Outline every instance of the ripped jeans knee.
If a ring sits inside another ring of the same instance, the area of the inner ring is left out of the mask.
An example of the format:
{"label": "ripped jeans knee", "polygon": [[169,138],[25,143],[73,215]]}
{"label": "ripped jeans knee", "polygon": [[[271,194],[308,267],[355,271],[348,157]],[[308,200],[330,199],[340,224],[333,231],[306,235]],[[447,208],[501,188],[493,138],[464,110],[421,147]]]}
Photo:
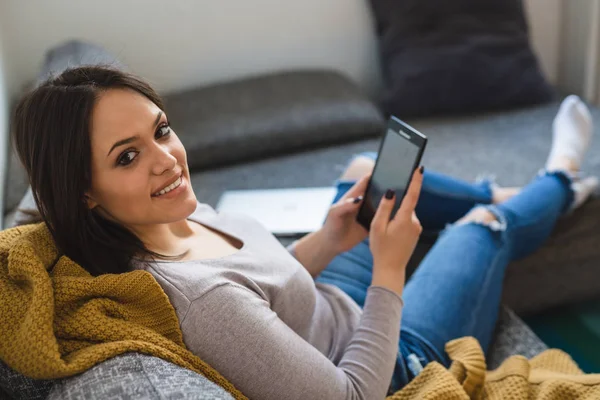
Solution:
{"label": "ripped jeans knee", "polygon": [[[507,242],[508,219],[503,210],[502,210],[493,204],[488,205],[486,204],[481,204],[476,206],[466,215],[460,220],[452,224],[448,224],[442,233],[442,235],[454,229],[458,229],[462,227],[473,226],[477,226],[485,228],[494,234],[493,236],[500,242]],[[475,213],[479,210],[482,210],[486,211],[494,217],[490,220],[485,220],[474,218],[469,218],[470,213]]]}
{"label": "ripped jeans knee", "polygon": [[[458,226],[472,223],[487,227],[491,230],[497,232],[506,231],[507,225],[507,218],[499,208],[492,204],[493,205],[478,205],[473,208],[467,215],[458,221],[454,225]],[[489,221],[478,220],[476,216],[471,216],[479,211],[485,211],[494,218]]]}

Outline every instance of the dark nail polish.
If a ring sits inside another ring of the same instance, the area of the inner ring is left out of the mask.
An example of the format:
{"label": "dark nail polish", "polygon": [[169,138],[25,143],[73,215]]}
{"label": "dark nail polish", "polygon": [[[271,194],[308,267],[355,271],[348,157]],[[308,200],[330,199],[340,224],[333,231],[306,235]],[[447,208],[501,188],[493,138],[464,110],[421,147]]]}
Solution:
{"label": "dark nail polish", "polygon": [[421,166],[419,169],[420,173],[423,174],[424,172],[424,166]]}
{"label": "dark nail polish", "polygon": [[388,189],[385,194],[385,198],[388,199],[392,199],[394,197],[395,193],[395,191],[391,189]]}
{"label": "dark nail polish", "polygon": [[361,196],[356,197],[353,201],[354,205],[355,204],[359,203],[362,199],[363,197]]}

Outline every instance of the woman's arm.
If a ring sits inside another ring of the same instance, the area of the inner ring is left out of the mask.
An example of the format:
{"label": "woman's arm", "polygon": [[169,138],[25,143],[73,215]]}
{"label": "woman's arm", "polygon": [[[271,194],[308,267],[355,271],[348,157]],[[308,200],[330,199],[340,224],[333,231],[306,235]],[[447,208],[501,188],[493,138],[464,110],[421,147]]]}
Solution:
{"label": "woman's arm", "polygon": [[330,243],[324,238],[321,229],[305,236],[288,246],[288,251],[300,262],[313,278],[316,278],[321,272],[338,254]]}
{"label": "woman's arm", "polygon": [[269,303],[255,292],[238,284],[227,283],[212,290],[193,302],[182,324],[185,343],[190,350],[218,371],[250,399],[275,400],[286,399],[343,400],[350,399],[383,400],[390,384],[397,356],[402,302],[399,296],[385,288],[373,286],[369,288],[362,317],[337,366],[304,339],[297,334],[270,309]]}
{"label": "woman's arm", "polygon": [[315,279],[331,261],[337,255],[353,248],[367,237],[368,233],[356,220],[356,216],[360,207],[369,178],[368,174],[358,181],[330,208],[323,226],[319,230],[304,237],[288,248],[288,249],[308,271]]}

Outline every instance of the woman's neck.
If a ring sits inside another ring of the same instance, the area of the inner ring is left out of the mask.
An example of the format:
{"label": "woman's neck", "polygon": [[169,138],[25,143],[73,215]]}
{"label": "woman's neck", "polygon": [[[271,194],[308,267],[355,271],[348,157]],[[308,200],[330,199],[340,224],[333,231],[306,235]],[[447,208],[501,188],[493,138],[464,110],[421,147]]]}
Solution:
{"label": "woman's neck", "polygon": [[182,254],[189,250],[187,242],[197,234],[194,223],[184,218],[183,220],[166,224],[160,224],[128,227],[142,242],[148,250],[167,256],[174,256]]}

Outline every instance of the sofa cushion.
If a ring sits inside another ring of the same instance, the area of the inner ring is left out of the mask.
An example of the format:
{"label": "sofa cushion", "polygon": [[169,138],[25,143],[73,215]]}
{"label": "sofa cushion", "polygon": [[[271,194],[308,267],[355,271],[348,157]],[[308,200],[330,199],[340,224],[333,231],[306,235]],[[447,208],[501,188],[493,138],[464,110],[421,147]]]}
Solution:
{"label": "sofa cushion", "polygon": [[371,0],[377,22],[385,86],[383,105],[385,112],[403,117],[439,113],[469,112],[519,106],[548,101],[553,97],[553,92],[540,71],[537,60],[529,44],[527,23],[521,0],[407,0],[403,1],[385,0]]}
{"label": "sofa cushion", "polygon": [[[426,168],[473,181],[480,173],[496,175],[499,184],[507,186],[527,184],[544,164],[550,148],[552,121],[560,105],[555,103],[509,112],[492,113],[475,117],[417,119],[408,121],[430,138],[423,160]],[[547,244],[542,249],[526,259],[510,265],[507,271],[504,303],[519,314],[535,313],[558,305],[596,298],[600,295],[600,248],[597,244],[600,227],[600,199],[594,199],[579,210],[562,220]],[[360,141],[213,170],[192,173],[191,182],[199,201],[215,206],[224,190],[324,186],[331,185],[341,173],[352,155],[364,151],[378,150],[379,138]],[[594,140],[583,165],[584,172],[600,176],[600,140]],[[421,243],[411,263],[414,267],[430,247],[430,243]],[[592,106],[591,113],[596,124],[600,124],[600,110]]]}
{"label": "sofa cushion", "polygon": [[189,167],[193,169],[212,167],[276,155],[304,149],[379,135],[384,126],[384,120],[376,107],[352,82],[335,72],[314,70],[277,73],[219,84],[165,96],[165,105],[170,122],[187,150]]}

